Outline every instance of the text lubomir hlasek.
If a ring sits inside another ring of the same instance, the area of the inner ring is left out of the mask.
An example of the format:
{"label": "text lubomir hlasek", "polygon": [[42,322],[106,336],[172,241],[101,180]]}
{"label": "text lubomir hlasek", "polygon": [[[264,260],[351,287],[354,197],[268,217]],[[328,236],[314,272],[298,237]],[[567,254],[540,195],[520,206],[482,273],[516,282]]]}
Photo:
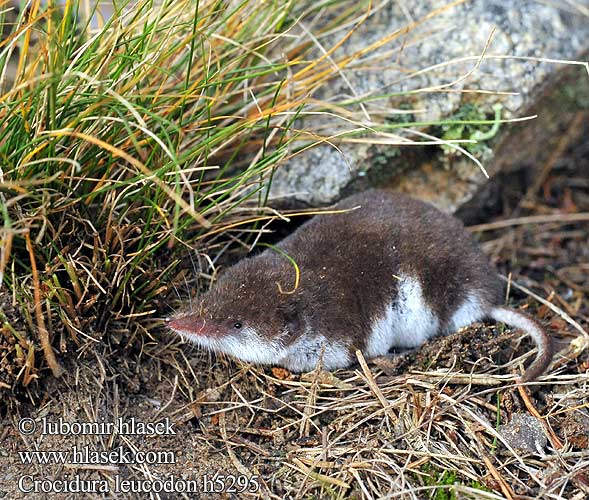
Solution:
{"label": "text lubomir hlasek", "polygon": [[168,417],[158,422],[143,422],[131,417],[127,419],[120,417],[112,422],[69,422],[60,417],[54,421],[49,421],[46,417],[42,417],[42,435],[111,435],[114,433],[121,435],[176,435],[173,424]]}

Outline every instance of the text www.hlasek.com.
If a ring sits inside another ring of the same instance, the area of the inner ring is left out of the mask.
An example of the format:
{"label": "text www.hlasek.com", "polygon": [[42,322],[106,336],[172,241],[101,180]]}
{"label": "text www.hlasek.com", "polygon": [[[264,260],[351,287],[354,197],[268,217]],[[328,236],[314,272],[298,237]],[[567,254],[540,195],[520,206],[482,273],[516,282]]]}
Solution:
{"label": "text www.hlasek.com", "polygon": [[68,464],[85,465],[83,464],[103,465],[112,463],[123,464],[176,464],[174,452],[162,450],[145,451],[137,450],[138,451],[125,450],[122,446],[109,451],[101,451],[93,450],[86,446],[79,448],[75,446],[71,450],[63,451],[45,451],[27,450],[18,452],[22,464]]}

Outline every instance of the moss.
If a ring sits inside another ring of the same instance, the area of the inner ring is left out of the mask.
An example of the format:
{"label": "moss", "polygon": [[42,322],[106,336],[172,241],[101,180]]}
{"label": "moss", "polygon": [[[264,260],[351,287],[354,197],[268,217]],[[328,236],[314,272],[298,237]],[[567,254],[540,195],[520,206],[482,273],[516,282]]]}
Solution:
{"label": "moss", "polygon": [[445,470],[440,472],[430,464],[424,464],[421,468],[423,475],[420,475],[420,480],[425,486],[436,487],[433,494],[430,498],[434,500],[459,500],[451,485],[460,484],[479,491],[492,492],[478,481],[472,481],[462,482],[458,476],[456,471]]}
{"label": "moss", "polygon": [[[488,157],[491,152],[491,150],[485,142],[493,138],[497,133],[500,127],[501,111],[502,107],[498,104],[494,105],[492,110],[484,109],[472,103],[467,103],[459,108],[455,113],[447,118],[447,122],[454,122],[439,126],[438,135],[444,140],[450,141],[463,140],[474,140],[478,142],[474,143],[466,143],[461,146],[477,157],[483,159]],[[443,144],[442,149],[445,154],[452,154],[457,153],[455,149]],[[481,124],[480,121],[492,119],[497,121],[492,124]]]}

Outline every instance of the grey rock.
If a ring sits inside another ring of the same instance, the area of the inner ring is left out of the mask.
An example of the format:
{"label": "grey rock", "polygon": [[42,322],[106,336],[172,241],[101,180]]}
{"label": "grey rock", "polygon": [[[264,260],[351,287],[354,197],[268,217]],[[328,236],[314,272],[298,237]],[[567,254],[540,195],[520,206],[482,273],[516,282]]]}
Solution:
{"label": "grey rock", "polygon": [[[583,57],[589,32],[589,1],[568,2],[524,0],[517,2],[502,0],[474,0],[449,9],[419,25],[394,41],[364,56],[344,69],[344,77],[335,78],[315,92],[314,97],[336,103],[349,99],[435,87],[437,92],[423,92],[371,101],[365,104],[365,114],[357,104],[349,108],[359,120],[378,124],[394,117],[404,103],[413,111],[413,117],[420,121],[436,121],[451,116],[467,102],[475,103],[492,118],[491,105],[501,102],[504,118],[523,116],[538,107],[544,86],[557,85],[555,76],[562,71],[564,64],[536,61],[529,57],[574,60]],[[402,147],[399,153],[394,145],[373,145],[337,142],[337,146],[322,144],[295,157],[276,171],[271,189],[271,199],[298,204],[320,205],[328,204],[366,184],[363,180],[368,177],[371,185],[387,183],[398,189],[432,200],[438,205],[452,211],[472,197],[486,179],[474,162],[463,156],[451,156],[439,148],[425,160],[435,162],[442,175],[422,170],[423,160],[418,162],[408,152],[416,146]],[[375,2],[371,16],[333,55],[334,61],[355,52],[448,4],[446,0],[410,0],[403,2],[391,1]],[[482,158],[491,176],[505,166],[506,160],[500,148],[513,151],[505,145],[512,126],[503,125]],[[326,123],[325,117],[306,116],[301,125],[328,135],[342,129],[342,123]],[[343,31],[319,38],[323,47],[330,48],[344,36]],[[585,86],[589,86],[589,76],[582,66],[571,67],[577,82],[585,78]],[[327,18],[313,20],[310,30],[317,34]],[[510,95],[464,92],[478,90],[516,93]],[[541,133],[530,147],[547,145]],[[396,132],[404,138],[420,139],[406,131]],[[535,130],[546,128],[539,117]],[[485,60],[479,60],[487,45]],[[452,193],[445,191],[446,186],[451,185]]]}
{"label": "grey rock", "polygon": [[542,454],[547,444],[547,439],[542,425],[538,419],[528,414],[514,414],[510,422],[500,426],[498,431],[507,444],[516,451]]}

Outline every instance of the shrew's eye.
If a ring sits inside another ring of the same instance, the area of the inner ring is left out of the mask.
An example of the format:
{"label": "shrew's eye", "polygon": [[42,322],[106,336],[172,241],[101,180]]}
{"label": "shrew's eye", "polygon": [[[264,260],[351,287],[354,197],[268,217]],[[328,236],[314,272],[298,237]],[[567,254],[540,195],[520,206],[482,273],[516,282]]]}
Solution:
{"label": "shrew's eye", "polygon": [[237,329],[241,329],[242,327],[242,323],[238,321],[233,324],[233,327]]}

